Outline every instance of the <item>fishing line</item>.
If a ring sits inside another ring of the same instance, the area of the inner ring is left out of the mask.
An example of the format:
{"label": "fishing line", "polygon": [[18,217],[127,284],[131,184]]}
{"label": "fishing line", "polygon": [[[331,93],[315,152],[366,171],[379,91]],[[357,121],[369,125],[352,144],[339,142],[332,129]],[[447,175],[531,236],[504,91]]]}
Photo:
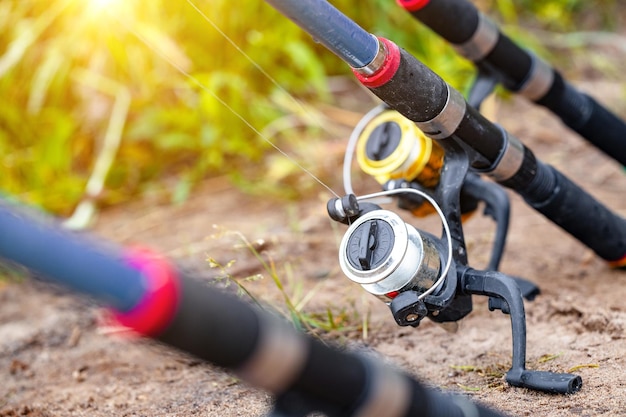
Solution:
{"label": "fishing line", "polygon": [[206,92],[240,120],[257,135],[297,167],[308,175],[334,196],[339,198],[340,196],[329,186],[285,151],[273,142],[242,115],[232,107],[210,88],[183,68],[154,45],[138,32],[125,22],[119,16],[112,16],[124,27],[151,50],[163,59],[184,76],[191,80],[199,87]]}
{"label": "fishing line", "polygon": [[329,129],[325,127],[325,124],[300,101],[294,96],[273,77],[258,63],[251,57],[226,33],[207,15],[191,0],[186,0],[189,5],[229,43],[234,48],[267,79],[282,92],[305,114],[320,128],[335,138],[336,138]]}

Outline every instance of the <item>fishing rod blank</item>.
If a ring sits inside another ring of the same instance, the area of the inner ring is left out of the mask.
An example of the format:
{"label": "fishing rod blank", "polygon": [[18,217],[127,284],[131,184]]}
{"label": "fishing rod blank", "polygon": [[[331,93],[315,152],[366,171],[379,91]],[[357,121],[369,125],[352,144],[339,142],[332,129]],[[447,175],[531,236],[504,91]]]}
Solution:
{"label": "fishing rod blank", "polygon": [[369,33],[363,30],[351,20],[344,15],[333,12],[334,8],[328,1],[311,3],[304,1],[300,2],[284,1],[267,2],[274,5],[282,13],[308,32],[307,28],[315,28],[316,40],[322,44],[328,49],[339,56],[352,67],[363,67],[372,61],[378,55],[378,45]]}
{"label": "fishing rod blank", "polygon": [[[612,212],[554,168],[543,163],[518,139],[488,120],[475,109],[467,104],[461,94],[450,86],[439,76],[410,54],[387,39],[368,36],[366,31],[352,23],[350,32],[339,30],[330,34],[325,31],[325,25],[309,20],[303,28],[316,39],[334,37],[327,42],[343,46],[332,51],[350,65],[350,56],[363,49],[372,50],[375,44],[379,52],[366,66],[352,68],[359,81],[388,105],[415,123],[428,136],[441,142],[453,140],[469,151],[473,170],[488,175],[501,184],[512,189],[522,196],[529,205],[593,250],[599,256],[617,267],[626,266],[626,221]],[[293,4],[301,5],[300,10],[315,9],[322,4],[329,15],[320,20],[340,21],[332,15],[343,14],[324,0],[265,0],[271,5],[299,24],[301,18]]]}
{"label": "fishing rod blank", "polygon": [[581,92],[564,79],[560,73],[531,52],[523,49],[500,31],[497,26],[474,6],[471,2],[464,0],[395,0],[416,18],[453,45],[459,53],[476,64],[478,68],[488,74],[495,74],[497,79],[507,88],[550,110],[556,115],[570,128],[621,164],[626,166],[626,123],[589,96]]}
{"label": "fishing rod blank", "polygon": [[184,274],[171,262],[153,252],[142,249],[124,249],[69,232],[53,224],[37,222],[0,200],[0,258],[21,264],[42,277],[94,298],[115,308],[115,316],[120,323],[135,331],[234,372],[247,382],[277,396],[274,416],[302,417],[319,410],[329,417],[349,416],[360,417],[431,417],[448,416],[505,417],[499,413],[463,397],[444,394],[426,387],[405,373],[382,365],[370,357],[333,349],[320,341],[296,332],[290,325],[272,315],[254,308],[237,297],[222,292]]}

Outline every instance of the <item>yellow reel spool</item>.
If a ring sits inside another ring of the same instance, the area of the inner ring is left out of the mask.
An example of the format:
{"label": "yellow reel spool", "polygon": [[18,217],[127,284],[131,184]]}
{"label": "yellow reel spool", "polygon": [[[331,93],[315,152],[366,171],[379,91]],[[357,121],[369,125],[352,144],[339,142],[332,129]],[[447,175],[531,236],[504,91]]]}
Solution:
{"label": "yellow reel spool", "polygon": [[[386,110],[371,120],[363,130],[358,140],[356,150],[358,164],[364,172],[373,176],[381,185],[392,179],[400,179],[419,182],[423,187],[432,188],[438,184],[444,160],[444,151],[439,145],[425,135],[414,123],[395,111],[391,110]],[[427,204],[422,204],[411,211],[414,216],[424,217],[433,213],[432,207]]]}
{"label": "yellow reel spool", "polygon": [[444,150],[429,138],[412,122],[394,110],[387,110],[378,115],[365,127],[358,140],[356,152],[358,164],[364,172],[373,176],[381,185],[392,179],[403,179],[409,181],[416,181],[426,187],[431,188],[437,185],[443,164]]}

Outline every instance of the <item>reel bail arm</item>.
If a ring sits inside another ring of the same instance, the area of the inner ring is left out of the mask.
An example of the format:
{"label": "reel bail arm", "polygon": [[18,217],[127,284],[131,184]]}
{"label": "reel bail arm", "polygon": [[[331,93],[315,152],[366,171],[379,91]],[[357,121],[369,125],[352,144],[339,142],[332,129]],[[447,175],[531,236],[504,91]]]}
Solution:
{"label": "reel bail arm", "polygon": [[[508,196],[504,190],[496,184],[482,180],[476,173],[468,172],[460,192],[460,212],[463,219],[472,215],[478,208],[480,202],[485,203],[483,214],[492,218],[496,224],[494,239],[490,260],[485,270],[498,270],[504,251],[508,230],[510,214],[510,202]],[[399,196],[398,207],[412,212],[416,206],[427,204],[424,199],[411,194],[404,196]],[[419,183],[400,180],[392,180],[383,185],[383,190],[412,188],[427,192]]]}

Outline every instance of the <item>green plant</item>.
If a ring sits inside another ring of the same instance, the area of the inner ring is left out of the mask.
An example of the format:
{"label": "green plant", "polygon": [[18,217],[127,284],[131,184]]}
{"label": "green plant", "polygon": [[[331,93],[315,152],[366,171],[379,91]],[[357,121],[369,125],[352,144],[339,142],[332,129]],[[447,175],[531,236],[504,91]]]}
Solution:
{"label": "green plant", "polygon": [[488,2],[492,8],[497,9],[507,23],[517,23],[521,19],[525,23],[535,27],[540,26],[546,29],[559,31],[601,29],[614,28],[617,23],[619,6],[618,2],[614,0],[602,0],[591,2],[580,0],[549,0],[540,2],[529,0],[516,1],[506,0],[495,0]]}
{"label": "green plant", "polygon": [[[114,112],[115,94],[101,88],[106,83],[118,85],[130,93],[130,105],[122,120],[122,142],[106,184],[106,191],[92,196],[106,203],[120,202],[140,191],[147,182],[175,175],[186,185],[208,174],[235,173],[247,165],[259,163],[269,146],[236,116],[212,95],[217,96],[257,130],[284,113],[274,101],[279,89],[210,27],[202,16],[185,2],[126,2],[112,0],[98,10],[96,0],[56,0],[48,3],[11,1],[0,4],[0,21],[10,29],[0,34],[0,93],[7,99],[0,112],[0,164],[4,172],[0,179],[0,188],[25,200],[60,214],[67,214],[81,198]],[[290,91],[321,100],[328,99],[324,78],[325,73],[311,49],[305,45],[301,31],[287,25],[259,0],[242,8],[232,8],[227,1],[202,5],[209,18],[219,21],[237,44],[246,48],[251,59],[259,66],[267,68],[279,64],[273,74]]]}
{"label": "green plant", "polygon": [[[257,134],[274,121],[291,114],[299,122],[281,132],[280,141],[296,141],[309,126],[318,125],[316,135],[324,135],[325,118],[312,118],[291,96],[309,104],[332,103],[326,80],[328,75],[350,75],[349,68],[261,0],[250,0],[236,7],[224,0],[151,1],[93,0],[53,0],[46,2],[3,0],[0,7],[0,61],[0,95],[4,98],[0,111],[0,189],[59,214],[69,214],[85,196],[104,205],[121,202],[158,183],[177,201],[183,200],[198,179],[223,173],[239,180],[235,182],[254,187],[267,182],[259,172],[267,171],[267,155],[275,151]],[[352,0],[334,0],[334,4],[370,32],[389,37],[429,65],[455,87],[465,92],[473,74],[471,65],[457,56],[453,49],[392,2],[379,0],[356,3]],[[537,2],[502,0],[485,0],[480,4],[492,15],[499,13],[507,25],[532,16],[545,27],[562,29],[587,21],[612,22],[616,0],[602,0],[600,6],[579,0]],[[101,187],[88,187],[88,182],[106,138],[119,130],[120,147],[114,149],[114,162]],[[129,94],[128,108],[120,110],[120,95]],[[285,196],[299,197],[298,186],[292,186]]]}
{"label": "green plant", "polygon": [[271,256],[265,254],[258,249],[258,245],[248,240],[241,232],[220,230],[213,238],[222,239],[229,237],[234,237],[238,247],[243,248],[255,258],[262,272],[244,277],[234,277],[229,270],[237,261],[232,260],[223,265],[212,257],[207,257],[210,267],[219,270],[220,274],[216,277],[218,281],[225,282],[225,286],[232,284],[236,285],[238,294],[249,299],[262,308],[266,308],[266,303],[257,296],[247,287],[248,283],[269,277],[278,294],[281,301],[271,301],[272,309],[276,309],[293,323],[295,328],[314,334],[337,334],[342,335],[351,332],[359,331],[366,339],[368,330],[369,317],[366,313],[362,318],[355,309],[349,309],[344,306],[338,309],[328,306],[321,310],[308,311],[307,306],[317,292],[321,282],[305,293],[302,280],[296,277],[289,262],[285,262],[279,266]]}
{"label": "green plant", "polygon": [[13,264],[4,262],[0,264],[0,288],[7,282],[21,282],[28,277],[28,271],[24,268],[18,265]]}

